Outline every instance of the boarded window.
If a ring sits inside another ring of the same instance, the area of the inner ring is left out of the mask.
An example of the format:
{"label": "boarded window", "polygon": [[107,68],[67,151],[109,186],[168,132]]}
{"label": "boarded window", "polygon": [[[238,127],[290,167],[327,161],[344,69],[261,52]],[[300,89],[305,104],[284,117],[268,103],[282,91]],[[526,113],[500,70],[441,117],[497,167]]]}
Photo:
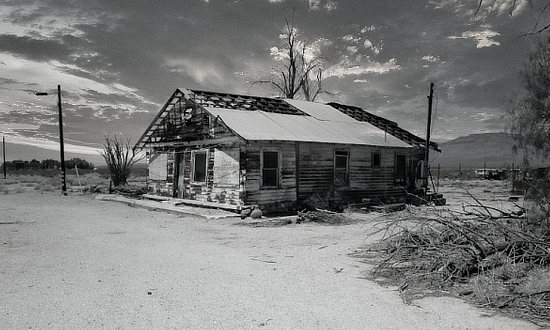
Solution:
{"label": "boarded window", "polygon": [[336,150],[334,156],[334,166],[335,184],[349,184],[349,152],[346,150]]}
{"label": "boarded window", "polygon": [[381,167],[381,155],[380,151],[373,151],[371,157],[371,161],[372,167]]}
{"label": "boarded window", "polygon": [[239,186],[239,166],[240,148],[229,148],[227,149],[215,149],[214,153],[213,178],[215,187],[232,187]]}
{"label": "boarded window", "polygon": [[279,175],[279,151],[262,151],[262,187],[278,187]]}
{"label": "boarded window", "polygon": [[207,166],[207,151],[197,151],[192,153],[193,171],[193,182],[202,183],[206,182]]}
{"label": "boarded window", "polygon": [[167,174],[168,176],[167,167],[167,156],[166,152],[161,154],[157,154],[152,156],[149,160],[148,171],[150,180],[167,180]]}

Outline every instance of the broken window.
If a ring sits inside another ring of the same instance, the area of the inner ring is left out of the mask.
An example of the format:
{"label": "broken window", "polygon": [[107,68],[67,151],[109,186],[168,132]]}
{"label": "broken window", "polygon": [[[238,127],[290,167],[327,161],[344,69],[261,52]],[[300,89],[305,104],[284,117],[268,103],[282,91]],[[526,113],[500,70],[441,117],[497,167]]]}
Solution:
{"label": "broken window", "polygon": [[345,150],[336,150],[334,156],[334,169],[335,183],[340,184],[349,184],[349,151]]}
{"label": "broken window", "polygon": [[207,175],[207,151],[193,151],[192,154],[192,181],[198,183],[205,183]]}
{"label": "broken window", "polygon": [[279,151],[262,151],[262,187],[278,187],[279,181]]}
{"label": "broken window", "polygon": [[381,167],[381,152],[379,151],[373,151],[371,155],[371,163],[372,167]]}

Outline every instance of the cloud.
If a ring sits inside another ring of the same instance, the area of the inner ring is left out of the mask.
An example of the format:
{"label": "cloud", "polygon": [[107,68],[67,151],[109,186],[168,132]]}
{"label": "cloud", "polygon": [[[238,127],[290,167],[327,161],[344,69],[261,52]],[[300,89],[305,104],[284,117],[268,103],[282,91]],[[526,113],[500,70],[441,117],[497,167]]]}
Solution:
{"label": "cloud", "polygon": [[342,39],[347,42],[358,43],[361,39],[361,37],[355,37],[352,35],[345,35]]}
{"label": "cloud", "polygon": [[360,31],[363,35],[364,34],[367,32],[375,31],[376,29],[377,28],[373,25],[369,25],[371,26],[366,26],[361,29]]}
{"label": "cloud", "polygon": [[441,59],[437,56],[430,55],[426,55],[422,57],[422,60],[433,63],[441,61],[439,60]]}
{"label": "cloud", "polygon": [[370,49],[374,54],[378,55],[382,49],[382,43],[378,43],[380,44],[377,46],[374,45],[369,39],[365,39],[363,45],[365,49]]}
{"label": "cloud", "polygon": [[319,11],[322,6],[328,12],[335,11],[338,7],[338,2],[331,0],[326,0],[324,5],[322,5],[321,0],[307,0],[308,4],[309,10],[314,11]]}
{"label": "cloud", "polygon": [[430,0],[427,2],[436,9],[451,9],[455,13],[469,17],[473,20],[484,20],[490,15],[506,15],[515,16],[524,12],[528,6],[530,0],[485,0],[481,2],[481,7],[479,1],[461,0]]}
{"label": "cloud", "polygon": [[318,0],[308,0],[310,10],[319,10],[320,2],[322,1]]}
{"label": "cloud", "polygon": [[491,39],[500,35],[500,33],[489,29],[484,30],[470,31],[465,31],[459,36],[450,36],[446,38],[451,39],[472,39],[476,41],[476,48],[481,48],[495,46],[500,46],[500,42]]}
{"label": "cloud", "polygon": [[400,70],[402,67],[397,63],[397,59],[393,58],[383,63],[368,60],[368,62],[349,66],[342,63],[338,65],[332,67],[327,70],[326,77],[335,77],[342,78],[346,76],[351,76],[362,75],[371,73],[382,74],[392,71],[396,70]]}
{"label": "cloud", "polygon": [[[516,72],[526,57],[529,43],[515,36],[524,28],[529,29],[532,23],[523,10],[514,12],[514,17],[500,17],[514,1],[484,0],[484,6],[478,15],[473,15],[477,0],[432,0],[426,7],[414,1],[383,2],[312,0],[287,1],[282,0],[196,1],[137,1],[128,6],[119,1],[0,0],[0,57],[2,77],[0,81],[0,123],[28,124],[33,126],[15,130],[12,134],[55,139],[56,95],[38,98],[32,92],[38,90],[54,92],[58,83],[62,85],[67,134],[82,141],[101,142],[103,135],[118,132],[140,135],[176,87],[191,87],[232,93],[273,94],[268,86],[260,86],[251,91],[247,81],[269,74],[269,69],[285,58],[278,35],[288,6],[296,6],[296,23],[304,40],[310,40],[306,53],[310,58],[322,56],[326,89],[343,93],[326,99],[364,106],[391,118],[398,109],[404,112],[394,119],[414,129],[425,125],[426,90],[429,82],[434,81],[442,110],[499,113],[504,99],[517,85]],[[470,115],[457,115],[458,120],[445,126],[457,135],[479,128],[487,122],[469,124],[476,119]],[[418,107],[411,110],[410,103],[418,98]],[[416,109],[421,115],[411,114]]]}
{"label": "cloud", "polygon": [[354,54],[358,52],[358,47],[356,46],[347,46],[346,49],[350,54]]}
{"label": "cloud", "polygon": [[208,81],[209,82],[215,81],[222,82],[224,78],[224,75],[221,70],[217,68],[217,63],[202,60],[187,58],[176,58],[172,59],[168,59],[165,64],[169,67],[170,71],[178,73],[184,73],[188,75],[194,79],[197,83],[202,84]]}
{"label": "cloud", "polygon": [[329,12],[337,9],[338,7],[338,3],[334,1],[327,1],[327,2],[324,7]]}

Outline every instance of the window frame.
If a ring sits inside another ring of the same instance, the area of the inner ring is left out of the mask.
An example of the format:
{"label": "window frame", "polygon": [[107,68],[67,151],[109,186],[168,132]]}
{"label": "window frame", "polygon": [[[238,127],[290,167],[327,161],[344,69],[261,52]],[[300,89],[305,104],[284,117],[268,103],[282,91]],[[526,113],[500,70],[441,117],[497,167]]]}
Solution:
{"label": "window frame", "polygon": [[[350,181],[349,169],[350,169],[350,149],[334,149],[334,161],[333,165],[334,181],[335,184],[345,185],[349,185]],[[343,158],[346,160],[346,164],[345,168],[341,167],[337,167],[337,158]],[[342,172],[344,176],[343,180],[338,176],[342,174]],[[346,153],[344,154],[337,154],[339,153]]]}
{"label": "window frame", "polygon": [[[198,150],[192,150],[191,153],[191,167],[190,180],[192,184],[201,185],[206,185],[208,178],[208,159],[209,153],[208,149],[202,149]],[[195,179],[196,159],[196,155],[199,154],[204,154],[205,156],[204,180],[202,181],[198,181]]]}
{"label": "window frame", "polygon": [[[281,151],[276,149],[267,148],[263,148],[260,152],[260,187],[263,189],[279,189],[281,182],[280,178],[281,168]],[[276,185],[265,185],[264,178],[264,170],[266,170],[264,166],[264,153],[271,152],[277,154],[277,168],[267,168],[267,170],[274,170],[276,171],[275,179],[276,177]]]}
{"label": "window frame", "polygon": [[[371,167],[374,168],[381,168],[382,166],[382,152],[379,150],[375,150],[371,151]],[[378,164],[375,164],[375,155],[378,155]]]}
{"label": "window frame", "polygon": [[[408,164],[410,160],[408,156],[404,154],[395,154],[394,175],[394,179],[396,184],[398,185],[405,186],[407,182],[408,176],[407,170],[408,166]],[[399,163],[398,159],[401,159],[399,158],[403,159],[403,166],[402,173],[399,173]]]}

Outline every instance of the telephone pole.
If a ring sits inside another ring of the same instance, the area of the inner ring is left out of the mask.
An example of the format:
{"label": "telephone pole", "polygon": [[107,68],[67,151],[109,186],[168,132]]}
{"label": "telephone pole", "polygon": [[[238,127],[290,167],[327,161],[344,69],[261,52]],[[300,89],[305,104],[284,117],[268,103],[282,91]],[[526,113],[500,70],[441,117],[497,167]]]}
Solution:
{"label": "telephone pole", "polygon": [[[63,195],[67,196],[66,189],[66,174],[64,156],[64,145],[63,130],[62,113],[61,90],[61,86],[59,85],[57,86],[58,106],[59,130],[60,140],[60,158],[61,162],[62,180],[62,191]],[[36,92],[35,95],[42,96],[50,94],[46,92]]]}
{"label": "telephone pole", "polygon": [[4,179],[8,178],[7,177],[6,166],[6,162],[5,145],[5,137],[2,138],[3,152],[3,169]]}
{"label": "telephone pole", "polygon": [[64,146],[63,129],[62,112],[61,91],[61,87],[59,84],[58,86],[57,92],[58,96],[58,103],[59,117],[60,151],[61,168],[62,174],[62,192],[65,196],[67,195],[66,190],[66,173],[64,155]]}
{"label": "telephone pole", "polygon": [[431,126],[432,112],[433,97],[434,91],[433,92],[434,85],[433,81],[430,85],[430,90],[428,98],[428,116],[427,125],[426,140],[425,151],[424,164],[423,171],[424,169],[423,180],[424,188],[426,189],[425,193],[427,193],[429,185],[429,163],[430,141]]}
{"label": "telephone pole", "polygon": [[425,160],[427,164],[429,161],[429,157],[430,137],[431,126],[432,112],[433,96],[434,92],[433,87],[434,89],[434,83],[430,83],[430,90],[428,98],[428,111],[427,130],[426,139],[425,156]]}

